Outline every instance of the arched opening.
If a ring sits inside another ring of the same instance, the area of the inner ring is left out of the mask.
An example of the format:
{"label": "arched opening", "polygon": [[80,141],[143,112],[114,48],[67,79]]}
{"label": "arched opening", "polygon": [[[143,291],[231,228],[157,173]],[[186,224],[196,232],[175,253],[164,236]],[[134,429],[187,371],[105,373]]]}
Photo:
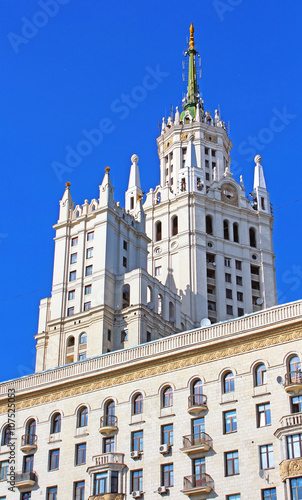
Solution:
{"label": "arched opening", "polygon": [[234,223],[233,226],[233,236],[234,242],[239,243],[239,228],[238,223]]}
{"label": "arched opening", "polygon": [[59,413],[55,413],[52,418],[51,422],[51,426],[50,433],[52,434],[61,432],[61,414]]}
{"label": "arched opening", "polygon": [[139,394],[135,395],[133,399],[133,414],[139,414],[143,412],[143,396],[140,392]]}
{"label": "arched opening", "polygon": [[234,392],[235,388],[235,385],[234,374],[230,371],[226,373],[223,378],[223,391],[226,395],[226,393]]}
{"label": "arched opening", "polygon": [[174,236],[178,234],[178,218],[176,215],[172,217],[172,236]]}
{"label": "arched opening", "polygon": [[2,433],[1,445],[8,445],[11,443],[12,433],[12,429],[10,425],[6,425],[3,430]]}
{"label": "arched opening", "polygon": [[224,238],[225,240],[229,240],[230,239],[229,236],[229,222],[228,220],[224,220],[223,223],[223,230]]}
{"label": "arched opening", "polygon": [[206,233],[210,235],[213,235],[213,228],[212,217],[209,215],[207,215],[206,218]]}
{"label": "arched opening", "polygon": [[127,284],[123,286],[122,293],[122,309],[126,308],[130,306],[130,285]]}
{"label": "arched opening", "polygon": [[166,386],[168,387],[165,387],[162,393],[162,407],[164,408],[173,406],[173,391],[171,386]]}
{"label": "arched opening", "polygon": [[161,316],[163,316],[163,298],[161,294],[158,294],[158,314]]}
{"label": "arched opening", "polygon": [[155,237],[156,241],[161,241],[162,237],[162,225],[161,221],[158,221],[155,226],[155,234],[156,232]]}
{"label": "arched opening", "polygon": [[151,286],[147,286],[147,304],[152,302],[153,300],[153,295],[152,288]]}
{"label": "arched opening", "polygon": [[196,379],[198,380],[193,381],[191,388],[192,397],[193,401],[192,402],[193,406],[196,405],[201,405],[203,402],[203,384],[201,380],[200,379]]}
{"label": "arched opening", "polygon": [[187,191],[186,190],[186,182],[185,178],[182,178],[181,181],[181,186],[180,188],[181,192]]}
{"label": "arched opening", "polygon": [[79,409],[77,419],[77,427],[79,428],[86,427],[88,424],[88,408],[85,406],[84,406]]}
{"label": "arched opening", "polygon": [[79,342],[79,344],[83,344],[87,343],[87,334],[88,333],[84,332],[80,335]]}
{"label": "arched opening", "polygon": [[175,321],[174,304],[171,302],[169,302],[169,321],[171,322],[175,322]]}
{"label": "arched opening", "polygon": [[267,372],[266,367],[263,363],[258,365],[257,365],[255,369],[255,378],[254,380],[255,386],[261,386],[267,384]]}
{"label": "arched opening", "polygon": [[67,348],[69,348],[74,347],[75,341],[74,337],[72,336],[70,336],[67,340]]}
{"label": "arched opening", "polygon": [[110,426],[114,426],[116,422],[117,419],[115,415],[115,402],[112,400],[110,400],[106,402],[104,409],[104,413],[105,425]]}
{"label": "arched opening", "polygon": [[302,382],[302,378],[301,363],[299,357],[295,355],[289,358],[288,365],[290,381],[292,383],[300,383]]}
{"label": "arched opening", "polygon": [[256,232],[254,228],[250,228],[249,230],[249,234],[250,246],[256,248]]}

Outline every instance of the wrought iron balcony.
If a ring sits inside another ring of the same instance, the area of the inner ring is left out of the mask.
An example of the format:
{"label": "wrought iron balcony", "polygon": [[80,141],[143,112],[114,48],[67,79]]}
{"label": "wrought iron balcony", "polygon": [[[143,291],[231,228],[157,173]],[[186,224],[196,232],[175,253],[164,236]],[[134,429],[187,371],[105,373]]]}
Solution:
{"label": "wrought iron balcony", "polygon": [[211,492],[214,488],[214,482],[211,476],[202,472],[201,474],[197,474],[190,476],[184,477],[184,484],[182,492],[187,495],[192,495],[198,493],[207,493]]}
{"label": "wrought iron balcony", "polygon": [[37,449],[37,435],[35,434],[26,434],[22,436],[21,441],[21,450],[26,453],[33,451]]}
{"label": "wrought iron balcony", "polygon": [[114,415],[105,415],[100,418],[100,425],[99,432],[102,434],[110,434],[118,430],[118,418]]}
{"label": "wrought iron balcony", "polygon": [[188,412],[191,414],[197,414],[201,412],[202,411],[207,410],[207,396],[203,394],[193,394],[188,397]]}
{"label": "wrought iron balcony", "polygon": [[38,481],[36,473],[33,471],[29,471],[27,472],[17,472],[15,478],[15,484],[18,489],[30,487],[32,487],[36,485]]}
{"label": "wrought iron balcony", "polygon": [[213,446],[213,442],[211,437],[207,434],[203,432],[199,432],[191,435],[183,436],[183,446],[182,451],[187,454],[199,452],[207,452]]}
{"label": "wrought iron balcony", "polygon": [[302,389],[302,370],[297,370],[299,371],[291,371],[285,374],[285,388],[286,392],[290,392],[297,393],[301,391]]}

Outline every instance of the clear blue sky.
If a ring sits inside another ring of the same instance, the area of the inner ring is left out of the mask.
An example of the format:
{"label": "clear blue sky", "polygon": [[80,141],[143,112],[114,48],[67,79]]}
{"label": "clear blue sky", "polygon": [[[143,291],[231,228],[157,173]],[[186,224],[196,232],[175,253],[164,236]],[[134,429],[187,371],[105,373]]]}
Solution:
{"label": "clear blue sky", "polygon": [[[275,208],[274,243],[280,304],[302,298],[301,227],[301,199],[301,62],[302,44],[301,29],[302,5],[300,0],[203,0],[187,2],[140,1],[58,0],[55,4],[50,0],[2,0],[0,8],[1,71],[0,92],[2,130],[0,143],[2,216],[0,224],[1,282],[0,296],[2,349],[0,381],[33,372],[39,300],[50,295],[52,277],[54,224],[58,217],[59,200],[63,195],[65,181],[70,180],[73,200],[80,204],[97,196],[105,166],[110,165],[116,200],[124,204],[124,192],[127,186],[131,154],[136,153],[139,157],[142,188],[147,191],[159,183],[159,168],[156,144],[159,120],[169,113],[170,105],[180,105],[184,87],[181,64],[191,21],[195,26],[195,40],[202,59],[202,78],[200,85],[206,108],[213,112],[219,104],[223,120],[230,121],[230,136],[234,144],[232,156],[236,180],[242,173],[248,193],[252,190],[254,155],[261,153],[268,188]],[[96,128],[103,119],[111,120],[101,141],[68,172],[61,172],[60,180],[53,169],[54,162],[65,164],[66,148],[77,148],[84,138],[84,132]],[[140,90],[150,69],[162,73],[154,89]],[[121,104],[127,94],[135,97],[122,110]]]}

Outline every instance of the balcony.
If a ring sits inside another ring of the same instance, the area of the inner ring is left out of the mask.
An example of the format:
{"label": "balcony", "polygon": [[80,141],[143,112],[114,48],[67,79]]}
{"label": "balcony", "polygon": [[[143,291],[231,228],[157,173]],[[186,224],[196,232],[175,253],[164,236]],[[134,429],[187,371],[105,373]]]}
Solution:
{"label": "balcony", "polygon": [[106,467],[113,464],[118,465],[124,465],[124,454],[120,453],[119,453],[109,452],[111,453],[106,453],[94,456],[93,459],[94,461],[96,466],[102,467]]}
{"label": "balcony", "polygon": [[300,371],[292,371],[285,374],[285,381],[284,388],[285,386],[285,391],[289,393],[299,393],[302,389],[302,372]]}
{"label": "balcony", "polygon": [[202,473],[204,474],[198,474],[184,477],[184,484],[182,492],[187,495],[191,496],[192,495],[204,493],[210,493],[214,488],[214,482],[212,478],[208,474]]}
{"label": "balcony", "polygon": [[203,394],[193,394],[188,397],[188,412],[191,414],[198,414],[203,411],[207,410],[207,398],[208,397]]}
{"label": "balcony", "polygon": [[36,451],[37,447],[37,435],[35,434],[26,434],[22,436],[21,441],[21,445],[20,449],[25,453]]}
{"label": "balcony", "polygon": [[37,477],[36,473],[32,471],[27,471],[29,472],[17,472],[15,478],[15,484],[18,489],[20,489],[32,487],[36,485],[38,480]]}
{"label": "balcony", "polygon": [[183,436],[183,448],[180,450],[187,454],[199,452],[205,452],[209,451],[213,444],[211,437],[207,434],[203,432],[199,432],[201,433],[192,434],[192,435]]}
{"label": "balcony", "polygon": [[279,439],[283,434],[287,434],[290,431],[297,432],[297,431],[301,432],[302,428],[302,413],[300,412],[301,413],[296,413],[287,415],[282,417],[280,420],[280,427],[275,431],[274,435]]}
{"label": "balcony", "polygon": [[118,430],[118,420],[116,416],[114,415],[105,415],[100,418],[100,426],[99,431],[101,434],[108,435]]}

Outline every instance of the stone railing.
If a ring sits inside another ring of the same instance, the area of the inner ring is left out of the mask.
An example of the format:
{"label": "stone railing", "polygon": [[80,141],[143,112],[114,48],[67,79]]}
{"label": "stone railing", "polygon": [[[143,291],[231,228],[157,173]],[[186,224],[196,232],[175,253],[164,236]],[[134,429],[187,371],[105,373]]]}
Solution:
{"label": "stone railing", "polygon": [[95,463],[95,465],[100,466],[104,466],[110,464],[118,464],[123,465],[124,463],[124,454],[120,453],[117,453],[112,452],[103,454],[93,456],[93,459]]}
{"label": "stone railing", "polygon": [[178,351],[184,348],[195,348],[206,342],[220,339],[233,335],[239,335],[268,327],[273,328],[289,321],[302,319],[302,300],[292,303],[267,309],[259,313],[255,313],[230,321],[223,322],[206,327],[174,335],[135,347],[101,355],[84,361],[52,369],[6,382],[0,384],[0,395],[7,396],[9,388],[14,388],[16,392],[34,388],[59,381],[63,382],[71,378],[84,374],[97,372],[132,363],[136,363],[152,357],[158,357]]}
{"label": "stone railing", "polygon": [[301,425],[302,425],[302,413],[294,413],[296,414],[292,414],[284,416],[280,419],[280,427],[296,426]]}

